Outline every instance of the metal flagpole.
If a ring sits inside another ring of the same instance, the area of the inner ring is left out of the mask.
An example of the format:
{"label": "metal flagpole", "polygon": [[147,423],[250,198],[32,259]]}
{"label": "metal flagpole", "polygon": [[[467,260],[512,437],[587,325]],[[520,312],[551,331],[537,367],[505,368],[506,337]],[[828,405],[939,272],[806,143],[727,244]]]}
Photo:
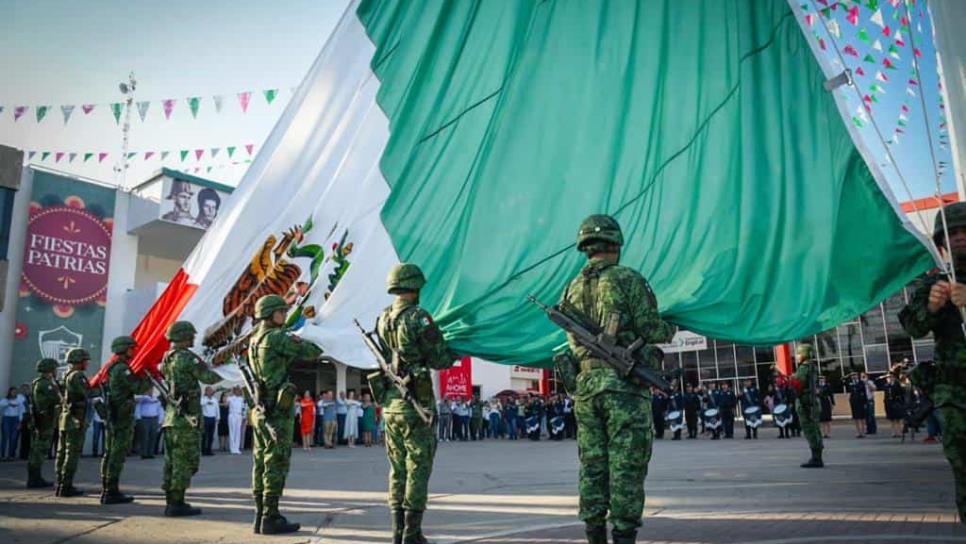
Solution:
{"label": "metal flagpole", "polygon": [[137,83],[132,70],[129,74],[128,81],[119,84],[120,91],[126,96],[125,105],[125,112],[124,123],[122,129],[122,150],[120,159],[114,168],[116,185],[126,189],[126,174],[129,167],[128,155],[129,149],[130,122],[131,112],[134,100],[134,94]]}

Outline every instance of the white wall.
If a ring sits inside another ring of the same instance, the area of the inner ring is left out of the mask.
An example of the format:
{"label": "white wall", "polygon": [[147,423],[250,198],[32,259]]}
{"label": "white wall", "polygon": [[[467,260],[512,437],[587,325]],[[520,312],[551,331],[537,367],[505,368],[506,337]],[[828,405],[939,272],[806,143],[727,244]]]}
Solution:
{"label": "white wall", "polygon": [[2,287],[5,291],[5,304],[3,309],[0,313],[0,390],[5,391],[9,386],[9,381],[11,372],[14,330],[19,299],[19,285],[21,275],[25,236],[29,212],[29,206],[33,184],[33,170],[24,167],[20,187],[15,196],[11,219],[11,225],[8,250],[9,269],[6,284]]}
{"label": "white wall", "polygon": [[110,353],[110,345],[113,337],[128,334],[132,331],[125,329],[125,293],[135,288],[138,251],[138,236],[128,234],[128,210],[130,195],[122,191],[116,191],[114,225],[111,248],[111,256],[104,321],[102,344],[102,361],[92,361],[90,373],[108,359]]}
{"label": "white wall", "polygon": [[505,389],[511,389],[511,372],[512,366],[499,364],[494,363],[473,357],[472,362],[472,378],[474,386],[480,386],[480,392],[481,398],[486,399]]}
{"label": "white wall", "polygon": [[169,283],[182,266],[183,261],[163,258],[150,255],[143,255],[137,255],[136,261],[135,280],[134,288],[137,289],[152,287],[160,283]]}

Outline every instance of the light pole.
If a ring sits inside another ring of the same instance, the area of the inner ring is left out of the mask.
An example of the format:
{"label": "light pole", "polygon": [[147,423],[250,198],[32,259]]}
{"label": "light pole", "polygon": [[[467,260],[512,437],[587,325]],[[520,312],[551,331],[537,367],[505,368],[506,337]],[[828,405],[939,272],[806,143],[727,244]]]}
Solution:
{"label": "light pole", "polygon": [[120,160],[114,167],[115,177],[115,183],[121,187],[126,187],[126,174],[129,166],[128,161],[130,126],[130,119],[137,82],[132,71],[127,82],[120,82],[119,87],[120,91],[126,96],[124,122],[122,129],[122,150]]}

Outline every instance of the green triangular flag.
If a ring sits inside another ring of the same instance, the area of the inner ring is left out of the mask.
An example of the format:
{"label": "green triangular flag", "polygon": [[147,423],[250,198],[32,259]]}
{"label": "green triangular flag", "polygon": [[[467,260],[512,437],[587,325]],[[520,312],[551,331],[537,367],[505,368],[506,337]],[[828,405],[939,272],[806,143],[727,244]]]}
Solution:
{"label": "green triangular flag", "polygon": [[878,0],[867,0],[867,1],[866,5],[868,9],[874,11],[878,9]]}
{"label": "green triangular flag", "polygon": [[858,127],[863,127],[863,122],[857,117],[853,116],[852,119],[853,123]]}
{"label": "green triangular flag", "polygon": [[180,158],[181,162],[184,162],[189,153],[189,150],[181,150],[180,153]]}
{"label": "green triangular flag", "polygon": [[827,7],[820,10],[821,15],[826,18],[830,18],[832,9]]}
{"label": "green triangular flag", "polygon": [[200,97],[191,97],[187,99],[187,100],[193,118],[196,118],[200,105]]}
{"label": "green triangular flag", "polygon": [[90,152],[86,153],[85,153],[83,157],[83,162],[86,162],[93,157],[94,153]]}
{"label": "green triangular flag", "polygon": [[110,107],[114,116],[116,124],[119,124],[119,119],[122,111],[123,103],[110,103]]}
{"label": "green triangular flag", "polygon": [[135,152],[129,152],[128,154],[127,152],[126,158],[129,160],[138,154]]}
{"label": "green triangular flag", "polygon": [[227,149],[228,157],[231,158],[235,151],[236,150],[236,146],[230,146],[225,149]]}
{"label": "green triangular flag", "polygon": [[36,114],[36,118],[38,123],[42,121],[46,115],[49,108],[49,106],[38,106],[35,108]]}
{"label": "green triangular flag", "polygon": [[871,101],[875,103],[879,103],[879,101],[876,95],[874,94],[872,94],[871,97]]}
{"label": "green triangular flag", "polygon": [[208,166],[206,170],[206,172],[210,173],[213,167],[212,166]]}
{"label": "green triangular flag", "polygon": [[276,97],[278,93],[278,89],[270,89],[263,91],[264,96],[268,104],[270,105]]}
{"label": "green triangular flag", "polygon": [[898,123],[899,126],[906,127],[907,125],[905,121],[901,120],[899,120]]}
{"label": "green triangular flag", "polygon": [[46,151],[45,151],[41,153],[41,161],[43,161],[47,159],[51,153],[52,152]]}
{"label": "green triangular flag", "polygon": [[871,54],[866,54],[864,58],[863,57],[863,61],[868,63],[875,64],[875,60],[874,57],[873,58]]}
{"label": "green triangular flag", "polygon": [[861,28],[858,33],[857,36],[859,39],[868,43],[869,41],[869,36],[866,30],[867,29]]}

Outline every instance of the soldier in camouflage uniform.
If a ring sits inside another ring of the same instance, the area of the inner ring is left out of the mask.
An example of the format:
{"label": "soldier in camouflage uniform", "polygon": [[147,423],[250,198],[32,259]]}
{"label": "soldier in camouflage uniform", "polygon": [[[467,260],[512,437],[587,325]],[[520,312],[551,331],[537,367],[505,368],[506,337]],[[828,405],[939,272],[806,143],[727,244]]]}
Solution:
{"label": "soldier in camouflage uniform", "polygon": [[[646,385],[624,378],[606,362],[595,358],[570,338],[570,347],[579,362],[574,408],[578,429],[580,517],[585,523],[588,543],[607,544],[607,517],[609,511],[614,544],[634,543],[645,500],[644,485],[653,439],[650,389]],[[562,295],[561,305],[567,305],[581,312],[625,347],[640,337],[649,345],[670,341],[675,328],[660,318],[655,296],[644,277],[637,271],[618,265],[623,238],[619,223],[608,215],[592,215],[582,222],[577,238],[577,249],[587,255],[588,262]],[[659,368],[660,360],[651,356],[650,364]]]}
{"label": "soldier in camouflage uniform", "polygon": [[[909,375],[911,381],[931,399],[943,418],[943,448],[954,475],[957,504],[961,523],[966,523],[966,335],[964,331],[961,309],[966,307],[966,284],[958,282],[952,283],[946,275],[933,272],[926,275],[918,281],[909,303],[899,314],[899,318],[906,331],[914,338],[926,337],[930,332],[934,333],[936,364],[919,364]],[[949,253],[960,281],[966,271],[966,202],[947,205],[945,212],[948,234],[947,241],[942,224],[942,215],[937,215],[934,230],[934,240],[937,246]]]}
{"label": "soldier in camouflage uniform", "polygon": [[198,383],[213,384],[223,380],[218,374],[209,369],[205,363],[190,350],[195,340],[196,330],[189,321],[177,321],[167,329],[166,337],[172,344],[172,348],[163,357],[160,369],[169,390],[170,398],[165,410],[164,423],[165,457],[162,489],[166,492],[166,504],[165,515],[171,517],[199,515],[202,511],[185,502],[185,493],[193,476],[199,468],[201,451],[201,431],[199,424],[202,416],[200,399],[201,393]]}
{"label": "soldier in camouflage uniform", "polygon": [[798,346],[796,353],[798,365],[794,376],[797,381],[799,392],[796,401],[796,409],[802,429],[811,451],[811,458],[800,466],[804,468],[823,468],[824,464],[822,459],[823,443],[822,436],[819,424],[818,377],[819,372],[814,357],[814,347],[807,343],[803,343]]}
{"label": "soldier in camouflage uniform", "polygon": [[105,448],[101,464],[102,493],[100,499],[101,504],[120,504],[133,502],[134,498],[119,491],[119,478],[132,443],[134,423],[135,395],[146,393],[152,387],[149,380],[135,375],[130,368],[129,363],[134,354],[137,343],[131,336],[119,336],[112,341],[111,349],[114,356],[107,373],[106,384],[108,395],[106,400],[107,410]]}
{"label": "soldier in camouflage uniform", "polygon": [[[435,418],[428,424],[419,416],[415,408],[379,372],[368,375],[375,397],[384,408],[386,449],[390,465],[388,502],[392,514],[393,544],[422,544],[428,542],[422,533],[422,521],[427,501],[428,488],[437,442],[434,426]],[[391,354],[390,363],[399,377],[408,377],[412,399],[435,416],[435,406],[431,370],[450,368],[455,361],[441,333],[428,312],[419,306],[419,292],[427,281],[418,266],[411,264],[399,264],[392,268],[388,276],[388,293],[396,296],[395,302],[381,313],[376,323],[376,332],[385,350]]]}
{"label": "soldier in camouflage uniform", "polygon": [[71,497],[83,495],[83,491],[73,486],[73,480],[82,451],[86,428],[86,415],[89,392],[89,386],[85,373],[90,357],[86,349],[74,348],[67,352],[66,361],[71,367],[65,375],[63,397],[59,425],[59,436],[56,460],[56,497]]}
{"label": "soldier in camouflage uniform", "polygon": [[27,465],[28,471],[27,488],[41,488],[50,487],[54,484],[43,479],[42,474],[42,465],[48,454],[57,424],[57,411],[60,400],[60,391],[54,377],[58,364],[54,359],[47,358],[39,360],[36,366],[38,377],[34,379],[32,386],[30,418],[32,427],[31,432],[30,452]]}
{"label": "soldier in camouflage uniform", "polygon": [[300,523],[290,523],[280,514],[278,505],[289,469],[294,429],[294,407],[296,392],[295,385],[290,381],[289,368],[295,361],[317,361],[323,352],[318,346],[288,333],[285,327],[289,306],[282,297],[275,295],[262,296],[256,303],[255,315],[258,325],[249,342],[250,365],[260,388],[260,404],[252,409],[254,443],[252,489],[256,508],[254,532],[262,534],[279,534],[299,531]]}

